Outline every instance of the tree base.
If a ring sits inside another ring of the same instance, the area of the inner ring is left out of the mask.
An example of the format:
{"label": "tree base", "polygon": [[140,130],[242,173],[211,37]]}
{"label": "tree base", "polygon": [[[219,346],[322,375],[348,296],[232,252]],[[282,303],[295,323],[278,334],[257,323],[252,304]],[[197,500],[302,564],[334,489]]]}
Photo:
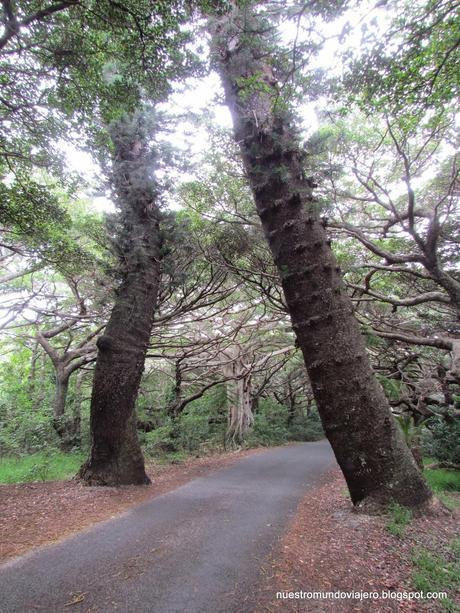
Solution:
{"label": "tree base", "polygon": [[438,508],[438,503],[432,496],[420,502],[408,504],[408,501],[400,501],[390,498],[392,497],[379,495],[375,496],[371,495],[354,504],[353,510],[358,513],[368,515],[383,515],[388,513],[389,500],[409,509],[415,516],[426,515],[432,515],[434,507]]}
{"label": "tree base", "polygon": [[138,466],[124,467],[122,471],[116,464],[95,465],[89,460],[82,465],[75,478],[85,485],[90,486],[113,487],[118,487],[124,485],[148,485],[152,482],[145,472],[144,467]]}

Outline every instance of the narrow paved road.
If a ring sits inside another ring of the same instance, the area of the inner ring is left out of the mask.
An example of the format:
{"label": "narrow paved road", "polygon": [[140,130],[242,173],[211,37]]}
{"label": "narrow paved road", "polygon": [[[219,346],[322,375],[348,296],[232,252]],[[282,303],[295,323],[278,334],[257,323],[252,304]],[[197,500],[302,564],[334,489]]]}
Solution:
{"label": "narrow paved road", "polygon": [[329,445],[323,441],[273,449],[241,459],[231,466],[195,480],[173,491],[134,508],[119,518],[107,521],[61,542],[9,562],[0,567],[0,613],[39,611],[45,612],[102,613],[117,611],[123,613],[250,613],[251,597],[258,582],[261,564],[283,532],[299,501],[307,491],[335,462]]}

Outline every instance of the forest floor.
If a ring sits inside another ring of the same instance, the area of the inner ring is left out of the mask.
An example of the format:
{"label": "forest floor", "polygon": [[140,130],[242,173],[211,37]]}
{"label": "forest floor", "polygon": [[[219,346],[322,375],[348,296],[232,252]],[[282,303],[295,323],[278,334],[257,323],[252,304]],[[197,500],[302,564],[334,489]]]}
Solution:
{"label": "forest floor", "polygon": [[70,480],[17,484],[0,484],[0,563],[36,548],[59,540],[94,524],[117,516],[133,506],[170,491],[194,479],[217,469],[227,466],[241,458],[261,451],[265,448],[258,448],[224,453],[198,458],[193,458],[182,461],[178,464],[147,464],[146,469],[152,483],[147,486],[125,486],[118,488],[102,488],[85,486],[75,480]]}
{"label": "forest floor", "polygon": [[[399,537],[391,534],[389,528],[391,517],[365,515],[354,511],[341,473],[335,469],[326,476],[322,484],[308,493],[299,505],[295,516],[278,547],[273,552],[262,570],[264,577],[258,599],[257,613],[278,611],[335,613],[364,612],[417,612],[460,611],[460,590],[448,588],[452,582],[459,586],[459,565],[460,509],[449,511],[436,504],[432,514],[410,519],[405,526],[401,525]],[[436,591],[447,590],[449,600],[444,606],[433,600],[396,601],[395,597],[371,600],[347,599],[324,599],[276,598],[276,592],[334,592],[338,591],[371,592],[414,592],[422,589]],[[460,502],[460,493],[451,495]],[[414,566],[415,558],[423,563]]]}

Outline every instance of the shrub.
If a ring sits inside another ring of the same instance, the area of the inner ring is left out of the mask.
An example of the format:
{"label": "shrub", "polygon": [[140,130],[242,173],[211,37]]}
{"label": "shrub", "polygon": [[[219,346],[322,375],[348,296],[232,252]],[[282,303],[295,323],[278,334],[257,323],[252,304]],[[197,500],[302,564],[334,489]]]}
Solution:
{"label": "shrub", "polygon": [[151,456],[157,456],[166,453],[177,451],[177,440],[174,439],[174,433],[173,424],[169,418],[169,423],[159,427],[152,431],[147,433],[143,433],[141,440],[145,454]]}
{"label": "shrub", "polygon": [[254,423],[246,441],[248,446],[253,446],[262,445],[267,446],[281,444],[285,443],[289,439],[289,434],[287,426],[288,412],[287,407],[276,402],[271,399],[260,399],[258,408],[254,418]]}
{"label": "shrub", "polygon": [[190,453],[198,451],[201,444],[208,440],[211,434],[209,420],[209,415],[205,407],[201,406],[196,406],[190,408],[187,412],[182,415],[178,424],[178,439],[181,447]]}
{"label": "shrub", "polygon": [[435,458],[439,461],[452,463],[460,465],[460,420],[452,418],[448,421],[440,417],[436,417],[429,420],[428,424],[429,428],[429,432],[424,434],[423,443],[425,454]]}
{"label": "shrub", "polygon": [[315,408],[308,416],[304,415],[296,415],[289,427],[289,440],[298,441],[315,441],[323,439],[325,436],[319,414]]}

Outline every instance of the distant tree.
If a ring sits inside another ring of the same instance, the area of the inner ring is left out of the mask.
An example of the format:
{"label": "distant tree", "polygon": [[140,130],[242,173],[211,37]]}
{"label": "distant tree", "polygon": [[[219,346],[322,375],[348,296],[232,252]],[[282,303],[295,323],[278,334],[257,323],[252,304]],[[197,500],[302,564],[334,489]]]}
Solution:
{"label": "distant tree", "polygon": [[[104,328],[105,322],[99,325],[94,321],[100,318],[100,314],[93,313],[89,314],[84,299],[80,296],[77,282],[73,279],[67,279],[77,303],[77,308],[66,312],[54,312],[53,317],[61,322],[53,328],[43,328],[37,325],[36,340],[50,359],[54,369],[55,379],[55,395],[53,405],[53,426],[60,439],[60,446],[63,451],[68,451],[81,445],[80,418],[79,411],[75,411],[71,419],[66,412],[70,378],[73,374],[86,365],[90,364],[95,360],[96,350],[95,339],[100,332]],[[57,337],[60,347],[53,344]],[[82,324],[86,331],[81,333]]]}

